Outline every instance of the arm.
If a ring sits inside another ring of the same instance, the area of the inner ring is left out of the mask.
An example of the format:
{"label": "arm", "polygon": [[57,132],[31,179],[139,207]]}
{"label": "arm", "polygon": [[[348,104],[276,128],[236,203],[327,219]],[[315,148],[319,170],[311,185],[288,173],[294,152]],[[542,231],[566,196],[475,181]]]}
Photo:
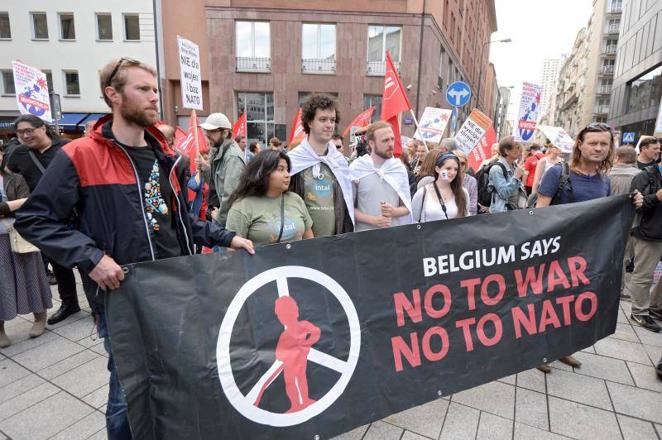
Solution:
{"label": "arm", "polygon": [[544,159],[539,160],[536,166],[533,182],[532,187],[532,194],[535,194],[537,191],[537,189],[541,179],[544,166],[544,160],[546,159],[542,158]]}
{"label": "arm", "polygon": [[[222,193],[219,193],[220,207],[221,211],[220,211],[218,220],[222,223],[226,221],[228,208],[227,204],[231,195],[238,186],[240,177],[245,167],[244,163],[238,158],[233,156],[229,158],[225,164],[221,166],[219,173],[224,173],[224,176],[222,186]],[[220,186],[216,186],[217,192],[218,192]],[[220,177],[217,182],[221,180]]]}
{"label": "arm", "polygon": [[425,187],[423,186],[417,190],[412,199],[412,214],[414,222],[420,222],[422,219],[423,199],[423,195],[425,191]]}
{"label": "arm", "polygon": [[385,228],[391,226],[391,218],[383,215],[377,216],[366,214],[361,211],[357,208],[355,208],[355,220],[358,222],[364,223],[380,228]]}
{"label": "arm", "polygon": [[503,175],[503,171],[499,165],[495,165],[490,170],[489,179],[498,195],[501,199],[506,200],[521,186],[521,182],[518,178],[514,177],[509,180]]}
{"label": "arm", "polygon": [[536,204],[536,208],[546,207],[550,205],[553,198],[558,191],[559,183],[561,176],[561,169],[557,167],[553,167],[546,173],[545,173],[538,185],[537,192],[538,197]]}
{"label": "arm", "polygon": [[82,271],[89,274],[101,260],[104,254],[91,238],[76,230],[69,228],[68,223],[74,208],[78,204],[80,185],[78,175],[71,160],[64,151],[60,151],[52,161],[34,192],[28,200],[16,214],[15,228],[25,239],[37,246],[40,250],[60,264],[66,267],[78,266]]}
{"label": "arm", "polygon": [[469,193],[469,200],[468,198],[469,203],[468,212],[472,215],[477,215],[478,203],[477,199],[478,195],[477,186],[477,180],[473,179],[471,187],[467,189]]}
{"label": "arm", "polygon": [[314,234],[312,230],[313,229],[306,229],[303,235],[303,239],[309,239],[314,238]]}
{"label": "arm", "polygon": [[409,211],[402,201],[401,199],[398,207],[394,207],[387,203],[381,204],[382,216],[386,217],[397,218],[408,215]]}
{"label": "arm", "polygon": [[645,193],[649,185],[649,176],[646,171],[642,171],[633,178],[631,185],[631,192],[638,191],[643,195],[643,202],[640,210],[643,214],[647,214],[653,211],[657,205],[659,205],[662,201],[662,190],[658,190],[657,192],[649,194]]}

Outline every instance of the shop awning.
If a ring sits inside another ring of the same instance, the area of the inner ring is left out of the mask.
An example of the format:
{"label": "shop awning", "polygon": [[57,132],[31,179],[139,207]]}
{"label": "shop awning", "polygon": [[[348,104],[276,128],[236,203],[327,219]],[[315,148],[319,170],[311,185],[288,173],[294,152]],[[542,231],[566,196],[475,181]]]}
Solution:
{"label": "shop awning", "polygon": [[62,118],[58,121],[59,127],[76,127],[90,114],[86,113],[62,113]]}

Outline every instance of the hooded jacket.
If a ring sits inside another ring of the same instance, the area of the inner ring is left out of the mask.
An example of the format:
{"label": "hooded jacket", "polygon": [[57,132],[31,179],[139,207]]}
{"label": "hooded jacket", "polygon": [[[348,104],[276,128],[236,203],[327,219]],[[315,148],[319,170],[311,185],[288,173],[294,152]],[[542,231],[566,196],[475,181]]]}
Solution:
{"label": "hooded jacket", "polygon": [[[121,265],[156,259],[152,233],[148,228],[143,205],[143,196],[135,165],[124,148],[102,134],[102,126],[113,119],[111,114],[97,121],[90,136],[81,138],[69,143],[58,152],[28,201],[17,211],[15,227],[23,237],[61,265],[68,267],[77,266],[84,276],[90,273],[106,253]],[[211,247],[215,245],[229,246],[235,234],[208,222],[201,221],[188,213],[186,196],[180,188],[186,188],[186,169],[177,166],[178,161],[162,134],[153,126],[146,129],[148,143],[152,146],[162,171],[167,174],[172,191],[172,199],[167,201],[171,210],[182,255],[193,254],[193,243]],[[85,283],[87,298],[100,305],[100,301],[91,289],[97,292],[96,283]],[[76,228],[67,227],[68,219],[76,212]]]}
{"label": "hooded jacket", "polygon": [[214,185],[219,201],[219,213],[216,220],[220,225],[224,227],[226,222],[229,209],[228,202],[231,195],[237,187],[239,183],[240,177],[246,165],[246,160],[244,154],[238,146],[230,139],[226,139],[220,147],[216,148],[212,148],[211,157],[211,171]]}

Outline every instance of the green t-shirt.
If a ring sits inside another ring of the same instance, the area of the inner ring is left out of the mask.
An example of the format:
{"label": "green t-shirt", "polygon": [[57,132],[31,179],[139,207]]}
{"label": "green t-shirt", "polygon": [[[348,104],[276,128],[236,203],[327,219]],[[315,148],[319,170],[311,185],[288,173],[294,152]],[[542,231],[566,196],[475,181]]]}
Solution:
{"label": "green t-shirt", "polygon": [[[265,197],[249,197],[236,201],[229,210],[226,225],[227,230],[235,232],[240,236],[253,241],[255,245],[273,244],[277,242],[281,224],[281,197],[271,198]],[[284,225],[281,242],[285,242],[301,240],[305,231],[313,226],[313,222],[302,199],[295,193],[287,191],[284,195]]]}
{"label": "green t-shirt", "polygon": [[313,221],[313,232],[315,237],[336,235],[334,193],[334,189],[337,184],[337,180],[329,167],[325,163],[320,163],[320,175],[318,179],[313,176],[313,166],[302,171],[304,182],[304,202]]}

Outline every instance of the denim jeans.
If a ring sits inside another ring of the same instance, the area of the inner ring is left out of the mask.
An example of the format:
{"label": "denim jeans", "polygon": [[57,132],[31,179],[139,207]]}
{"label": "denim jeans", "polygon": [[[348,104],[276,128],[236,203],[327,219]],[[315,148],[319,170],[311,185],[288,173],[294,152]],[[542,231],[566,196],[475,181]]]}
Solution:
{"label": "denim jeans", "polygon": [[98,332],[99,336],[104,338],[104,347],[108,354],[108,363],[107,367],[110,373],[109,392],[106,413],[106,419],[108,440],[132,440],[132,436],[128,422],[126,397],[120,384],[118,375],[111,349],[110,338],[106,323],[105,310],[98,314]]}

